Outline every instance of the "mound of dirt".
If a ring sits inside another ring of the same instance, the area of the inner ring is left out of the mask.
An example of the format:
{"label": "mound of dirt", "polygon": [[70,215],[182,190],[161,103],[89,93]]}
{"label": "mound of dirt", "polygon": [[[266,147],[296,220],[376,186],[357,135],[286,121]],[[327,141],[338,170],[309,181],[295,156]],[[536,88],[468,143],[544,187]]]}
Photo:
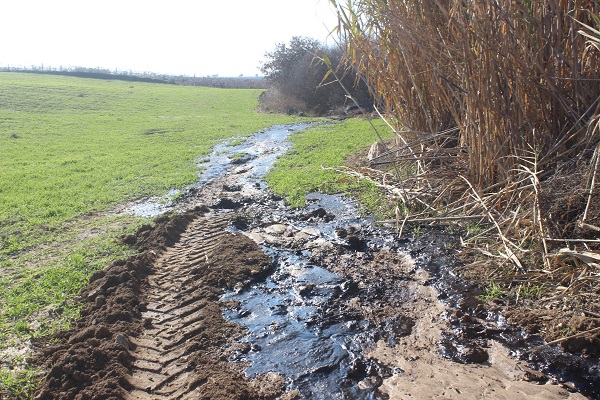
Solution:
{"label": "mound of dirt", "polygon": [[82,290],[80,296],[83,307],[80,320],[69,330],[57,333],[58,344],[39,349],[39,353],[34,363],[48,367],[50,371],[36,395],[36,399],[115,398],[122,398],[124,390],[129,388],[127,377],[131,364],[129,337],[139,334],[143,329],[141,320],[142,292],[145,279],[153,272],[152,266],[167,244],[177,239],[196,216],[194,212],[169,218],[161,218],[154,227],[146,226],[140,228],[135,236],[125,238],[125,242],[139,249],[140,253],[125,260],[118,260],[92,276],[89,285]]}
{"label": "mound of dirt", "polygon": [[258,381],[270,381],[270,385],[257,384],[249,380],[227,360],[236,340],[243,336],[242,328],[224,320],[222,306],[218,301],[223,289],[233,287],[265,273],[270,265],[270,260],[255,243],[243,236],[224,231],[230,217],[205,217],[199,210],[185,214],[158,218],[155,225],[141,227],[135,235],[125,238],[126,242],[141,251],[128,259],[115,262],[93,276],[90,283],[81,293],[83,308],[80,320],[69,330],[56,334],[57,343],[40,348],[35,363],[49,371],[35,398],[40,399],[130,399],[180,398],[216,399],[275,398],[283,393],[283,380],[256,377]]}

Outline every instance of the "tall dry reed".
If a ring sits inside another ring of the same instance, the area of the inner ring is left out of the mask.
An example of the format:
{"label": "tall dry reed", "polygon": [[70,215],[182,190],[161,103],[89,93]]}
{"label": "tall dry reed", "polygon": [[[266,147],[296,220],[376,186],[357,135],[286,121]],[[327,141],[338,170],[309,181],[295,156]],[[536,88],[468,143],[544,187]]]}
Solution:
{"label": "tall dry reed", "polygon": [[[397,134],[397,146],[381,156],[380,160],[395,158],[396,171],[411,171],[411,174],[385,173],[378,169],[364,169],[352,174],[380,181],[381,187],[404,203],[408,212],[389,222],[397,224],[401,233],[406,224],[469,220],[482,225],[484,231],[463,241],[464,251],[489,256],[501,265],[488,269],[502,280],[510,272],[519,279],[539,279],[552,285],[564,295],[566,286],[573,295],[589,293],[600,296],[599,256],[600,241],[593,232],[600,232],[600,214],[590,223],[587,210],[597,202],[598,160],[600,150],[600,2],[593,0],[330,0],[340,13],[338,31],[342,43],[347,43],[347,56],[351,66],[360,72],[376,100],[380,114]],[[553,204],[562,165],[581,159],[590,172],[579,176],[581,181],[560,188],[565,206]],[[578,200],[582,212],[572,217],[572,209]],[[567,232],[583,232],[582,237],[567,237]]]}
{"label": "tall dry reed", "polygon": [[340,14],[340,31],[348,47],[349,58],[357,70],[361,72],[388,115],[394,118],[398,131],[405,130],[407,143],[453,127],[458,128],[453,142],[443,135],[443,146],[461,148],[467,158],[469,179],[480,189],[515,179],[515,165],[521,160],[537,157],[539,168],[550,170],[558,160],[578,156],[591,147],[598,134],[588,128],[590,121],[599,114],[600,82],[600,52],[590,50],[585,35],[578,33],[584,25],[594,27],[593,13],[600,12],[599,2],[591,0],[499,0],[495,1],[457,0],[349,0],[345,2],[332,0]]}

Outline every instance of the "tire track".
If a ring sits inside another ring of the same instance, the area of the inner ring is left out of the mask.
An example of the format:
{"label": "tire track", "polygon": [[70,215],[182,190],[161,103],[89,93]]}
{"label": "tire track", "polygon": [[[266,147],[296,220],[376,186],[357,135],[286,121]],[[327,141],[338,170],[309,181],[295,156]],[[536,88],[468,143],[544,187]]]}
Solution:
{"label": "tire track", "polygon": [[207,298],[202,294],[196,293],[198,278],[189,274],[195,269],[210,268],[209,261],[215,248],[219,245],[227,233],[226,228],[234,213],[228,213],[200,217],[191,223],[179,242],[167,250],[154,264],[155,273],[148,278],[148,285],[146,298],[147,304],[142,314],[144,321],[144,333],[138,337],[130,339],[132,349],[131,354],[134,359],[132,374],[128,382],[133,388],[125,399],[176,399],[197,398],[199,394],[196,390],[205,383],[207,379],[198,379],[189,361],[190,352],[188,348],[204,330],[202,309],[207,306]]}

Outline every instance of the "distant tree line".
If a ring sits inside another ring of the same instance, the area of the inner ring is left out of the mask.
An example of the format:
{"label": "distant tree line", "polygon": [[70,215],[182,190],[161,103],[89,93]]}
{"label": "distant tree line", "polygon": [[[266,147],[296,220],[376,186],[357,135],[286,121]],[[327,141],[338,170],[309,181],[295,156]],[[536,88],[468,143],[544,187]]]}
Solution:
{"label": "distant tree line", "polygon": [[[280,43],[276,45],[274,50],[265,54],[265,60],[260,67],[270,88],[261,96],[260,105],[263,111],[324,116],[325,115],[338,115],[351,110],[355,113],[358,108],[348,94],[364,109],[370,110],[373,103],[367,87],[357,77],[356,73],[345,65],[344,50],[338,46],[325,46],[317,40],[305,37],[293,37],[289,43]],[[324,57],[329,61],[330,65],[323,62]]]}
{"label": "distant tree line", "polygon": [[200,86],[223,88],[235,88],[264,89],[267,87],[264,78],[260,76],[254,77],[225,77],[213,76],[193,77],[182,75],[177,76],[164,74],[158,74],[150,72],[136,72],[129,70],[118,70],[112,71],[108,69],[102,68],[70,67],[61,67],[57,68],[53,67],[35,66],[28,68],[19,66],[17,67],[5,66],[7,67],[0,67],[0,72],[13,72],[58,75],[86,78],[112,80],[119,80],[133,82],[141,82],[167,84],[177,85]]}

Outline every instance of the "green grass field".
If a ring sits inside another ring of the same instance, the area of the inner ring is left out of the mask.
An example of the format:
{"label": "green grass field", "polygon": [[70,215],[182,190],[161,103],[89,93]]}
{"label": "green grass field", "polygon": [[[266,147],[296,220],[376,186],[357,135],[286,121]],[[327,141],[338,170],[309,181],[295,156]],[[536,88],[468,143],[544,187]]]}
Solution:
{"label": "green grass field", "polygon": [[[285,197],[286,202],[292,206],[296,207],[305,205],[305,195],[313,191],[318,191],[331,193],[344,192],[355,194],[360,198],[363,205],[370,212],[377,212],[383,200],[380,191],[372,184],[349,177],[334,171],[339,167],[344,165],[344,160],[351,154],[370,145],[377,140],[377,135],[365,119],[348,119],[340,123],[321,125],[314,129],[296,133],[290,138],[293,143],[292,149],[286,156],[279,159],[266,179],[273,191]],[[377,129],[384,134],[386,138],[390,138],[391,134],[382,121],[372,121]]]}
{"label": "green grass field", "polygon": [[42,227],[47,229],[87,212],[105,209],[117,203],[183,186],[193,181],[198,171],[194,160],[207,153],[220,140],[233,136],[246,135],[276,123],[290,122],[292,118],[256,113],[258,90],[219,89],[110,81],[5,73],[0,75],[0,223],[1,252],[5,255],[28,248],[32,242],[22,239]]}

